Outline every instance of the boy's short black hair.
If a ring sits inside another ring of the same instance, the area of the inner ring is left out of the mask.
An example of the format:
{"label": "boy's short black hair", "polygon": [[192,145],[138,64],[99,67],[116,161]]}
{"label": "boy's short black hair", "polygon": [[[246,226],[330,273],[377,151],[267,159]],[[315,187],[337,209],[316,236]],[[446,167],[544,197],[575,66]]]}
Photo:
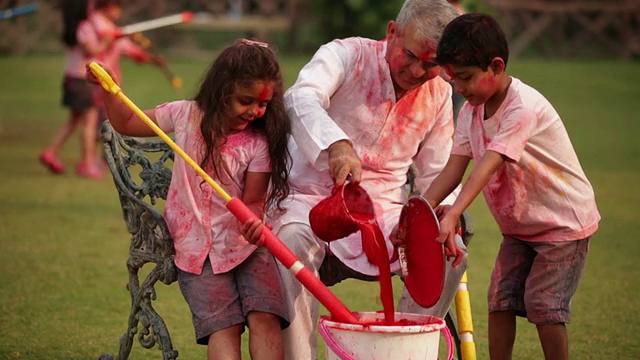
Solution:
{"label": "boy's short black hair", "polygon": [[508,61],[509,51],[505,34],[496,20],[489,15],[477,13],[468,13],[460,16],[451,21],[446,27],[438,46],[436,60],[440,65],[477,66],[486,71],[493,58],[498,57],[502,58],[506,66]]}

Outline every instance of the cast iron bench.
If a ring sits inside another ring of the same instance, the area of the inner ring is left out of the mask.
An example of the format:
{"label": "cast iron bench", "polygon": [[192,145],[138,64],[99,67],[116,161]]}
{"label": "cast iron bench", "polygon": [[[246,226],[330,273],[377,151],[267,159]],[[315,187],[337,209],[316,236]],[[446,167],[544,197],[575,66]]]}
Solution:
{"label": "cast iron bench", "polygon": [[[163,216],[156,207],[158,199],[166,199],[171,179],[174,156],[173,150],[161,140],[156,138],[146,139],[123,136],[114,131],[109,122],[105,121],[102,126],[102,140],[106,158],[119,196],[125,222],[131,237],[127,267],[129,274],[127,288],[131,297],[131,307],[125,333],[121,337],[117,360],[128,359],[135,339],[146,349],[151,349],[157,345],[162,354],[164,360],[175,360],[178,356],[178,351],[174,349],[168,329],[163,319],[152,306],[156,296],[155,284],[159,281],[168,286],[177,280],[177,270],[174,263],[174,251],[172,239]],[[447,324],[455,340],[458,354],[460,354],[460,343],[454,309],[450,310],[446,317]],[[466,211],[462,218],[464,240],[467,245],[473,234],[470,218]],[[147,264],[152,267],[147,276],[141,281],[139,272]],[[114,360],[113,354],[106,353],[100,356],[99,360]]]}

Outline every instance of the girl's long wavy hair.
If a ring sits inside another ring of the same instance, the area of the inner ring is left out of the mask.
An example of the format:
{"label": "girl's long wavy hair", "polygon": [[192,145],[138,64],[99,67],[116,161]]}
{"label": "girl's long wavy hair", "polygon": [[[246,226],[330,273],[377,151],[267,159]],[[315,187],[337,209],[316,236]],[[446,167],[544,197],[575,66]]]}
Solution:
{"label": "girl's long wavy hair", "polygon": [[260,118],[249,123],[247,130],[254,129],[266,136],[271,162],[271,180],[265,208],[274,208],[281,213],[285,210],[279,205],[290,193],[288,178],[291,159],[287,145],[291,130],[291,124],[284,107],[282,75],[276,54],[265,44],[242,39],[236,42],[222,51],[202,78],[200,86],[194,100],[203,114],[200,126],[205,145],[205,151],[201,166],[206,169],[207,165],[211,164],[218,179],[220,165],[224,166],[220,150],[226,141],[226,120],[229,110],[229,103],[238,86],[247,87],[258,81],[274,82],[275,86],[272,100],[268,104],[265,114]]}

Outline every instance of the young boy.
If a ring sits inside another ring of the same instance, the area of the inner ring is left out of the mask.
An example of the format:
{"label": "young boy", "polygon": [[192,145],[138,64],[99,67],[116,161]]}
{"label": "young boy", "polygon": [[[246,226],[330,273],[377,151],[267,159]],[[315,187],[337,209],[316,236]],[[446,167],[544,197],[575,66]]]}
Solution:
{"label": "young boy", "polygon": [[488,293],[489,315],[489,342],[491,359],[511,359],[516,329],[515,315],[526,317],[536,326],[546,359],[568,359],[568,336],[565,326],[570,320],[570,301],[576,290],[582,274],[591,236],[597,229],[600,218],[592,188],[583,171],[561,119],[550,103],[536,90],[507,74],[508,48],[504,33],[494,19],[485,14],[464,14],[449,23],[438,46],[436,59],[454,80],[456,89],[468,101],[461,109],[451,155],[445,168],[423,195],[434,208],[460,183],[471,159],[477,162],[456,201],[440,218],[441,234],[438,241],[444,243],[451,256],[460,255],[453,239],[459,217],[482,190],[488,206],[500,228],[503,238],[492,275]]}

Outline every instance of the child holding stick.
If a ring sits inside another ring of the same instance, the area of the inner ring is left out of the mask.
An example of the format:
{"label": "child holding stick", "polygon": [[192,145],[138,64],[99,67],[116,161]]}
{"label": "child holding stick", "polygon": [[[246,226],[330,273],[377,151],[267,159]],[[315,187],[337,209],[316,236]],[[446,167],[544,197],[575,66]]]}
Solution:
{"label": "child holding stick", "polygon": [[[284,308],[282,286],[274,258],[264,247],[258,246],[262,239],[259,220],[238,225],[222,200],[182,158],[176,157],[164,215],[174,240],[176,265],[179,269],[178,280],[182,292],[192,312],[197,343],[208,346],[208,358],[240,359],[240,336],[246,324],[249,329],[249,349],[253,359],[283,359],[281,329],[289,324]],[[232,196],[240,198],[259,218],[264,218],[265,208],[281,209],[280,203],[289,194],[288,173],[289,155],[287,147],[291,124],[284,110],[282,76],[276,56],[267,44],[243,39],[226,48],[213,63],[202,80],[200,88],[194,99],[166,103],[144,113],[165,132],[175,134],[175,142]],[[117,132],[131,136],[155,136],[154,132],[110,92],[103,91],[109,120]],[[95,83],[97,79],[88,71],[88,79]]]}

